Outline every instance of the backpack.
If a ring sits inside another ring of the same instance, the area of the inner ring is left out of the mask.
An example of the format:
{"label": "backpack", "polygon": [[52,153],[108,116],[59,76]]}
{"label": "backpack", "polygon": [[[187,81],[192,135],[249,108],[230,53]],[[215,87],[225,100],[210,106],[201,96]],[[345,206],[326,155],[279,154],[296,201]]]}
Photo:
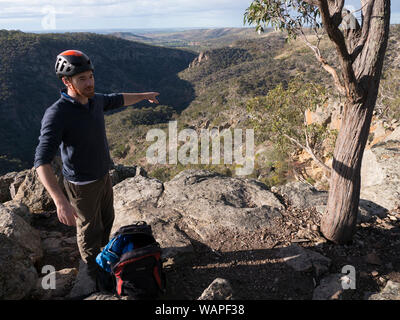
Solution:
{"label": "backpack", "polygon": [[166,281],[161,259],[162,250],[152,234],[151,226],[142,221],[126,226],[122,227],[114,234],[112,238],[102,251],[96,258],[96,262],[101,268],[97,280],[97,286],[100,291],[107,291],[115,293],[119,296],[128,296],[138,300],[156,299],[160,294],[165,292],[165,283]]}

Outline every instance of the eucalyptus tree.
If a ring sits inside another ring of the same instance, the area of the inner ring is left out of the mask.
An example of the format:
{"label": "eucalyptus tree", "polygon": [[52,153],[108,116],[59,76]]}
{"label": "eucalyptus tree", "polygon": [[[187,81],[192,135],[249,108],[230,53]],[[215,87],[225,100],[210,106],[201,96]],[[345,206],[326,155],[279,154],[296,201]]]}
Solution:
{"label": "eucalyptus tree", "polygon": [[[360,195],[361,177],[360,173],[363,154],[368,138],[372,117],[376,102],[389,35],[391,4],[390,0],[360,0],[359,12],[362,14],[359,22],[345,6],[345,0],[254,0],[245,12],[244,21],[250,24],[255,24],[258,32],[264,31],[265,26],[271,26],[279,30],[286,31],[289,38],[301,37],[315,54],[316,59],[327,72],[331,75],[337,91],[344,99],[341,127],[335,145],[330,181],[329,195],[326,211],[321,221],[321,231],[326,238],[336,243],[345,243],[351,240],[354,234],[356,225]],[[333,43],[337,56],[337,66],[330,64],[321,52],[319,44],[322,37],[321,30],[325,33]],[[314,31],[316,41],[309,41],[309,30]]]}

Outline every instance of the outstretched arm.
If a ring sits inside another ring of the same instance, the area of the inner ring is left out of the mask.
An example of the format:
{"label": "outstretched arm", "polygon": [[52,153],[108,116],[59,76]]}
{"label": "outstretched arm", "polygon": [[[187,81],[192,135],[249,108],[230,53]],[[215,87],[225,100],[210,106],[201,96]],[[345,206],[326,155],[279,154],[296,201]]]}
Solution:
{"label": "outstretched arm", "polygon": [[159,103],[156,97],[160,94],[157,92],[148,92],[146,93],[122,93],[122,94],[124,98],[124,106],[129,106],[137,103],[144,100],[147,100],[152,103]]}

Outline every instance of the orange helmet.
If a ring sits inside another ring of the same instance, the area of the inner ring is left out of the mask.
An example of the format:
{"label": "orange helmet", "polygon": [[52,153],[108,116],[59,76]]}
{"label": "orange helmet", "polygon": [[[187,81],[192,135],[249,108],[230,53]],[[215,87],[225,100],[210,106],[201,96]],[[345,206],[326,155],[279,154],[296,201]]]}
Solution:
{"label": "orange helmet", "polygon": [[91,70],[94,71],[94,67],[91,61],[87,55],[82,52],[78,50],[66,50],[59,54],[56,61],[55,67],[55,71],[57,75],[60,79],[64,76],[72,76],[79,73]]}

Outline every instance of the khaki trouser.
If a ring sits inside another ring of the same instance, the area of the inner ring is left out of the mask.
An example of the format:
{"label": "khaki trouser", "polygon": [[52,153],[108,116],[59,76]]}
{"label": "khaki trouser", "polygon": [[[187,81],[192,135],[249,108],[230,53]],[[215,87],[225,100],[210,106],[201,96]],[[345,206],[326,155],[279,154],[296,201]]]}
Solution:
{"label": "khaki trouser", "polygon": [[96,264],[95,259],[101,248],[108,243],[110,234],[114,219],[113,194],[111,179],[108,172],[104,177],[92,183],[85,185],[76,185],[64,179],[64,185],[70,202],[76,211],[78,218],[76,219],[77,233],[77,243],[82,260],[87,264],[89,271],[93,276],[96,269]]}

